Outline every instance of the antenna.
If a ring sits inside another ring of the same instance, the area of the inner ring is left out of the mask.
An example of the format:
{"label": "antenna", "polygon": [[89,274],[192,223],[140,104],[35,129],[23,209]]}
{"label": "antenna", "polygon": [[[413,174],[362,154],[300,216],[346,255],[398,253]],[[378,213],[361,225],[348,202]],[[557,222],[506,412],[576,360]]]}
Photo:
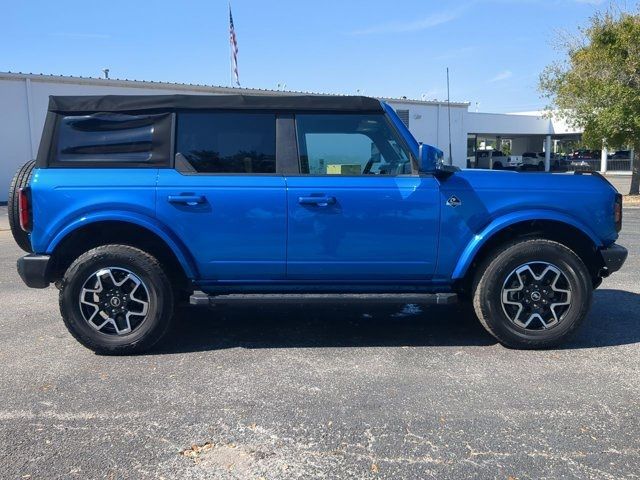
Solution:
{"label": "antenna", "polygon": [[452,165],[452,154],[451,131],[451,116],[450,95],[449,72],[448,66],[446,70],[447,74],[447,96],[448,118],[448,126],[449,148],[449,164]]}

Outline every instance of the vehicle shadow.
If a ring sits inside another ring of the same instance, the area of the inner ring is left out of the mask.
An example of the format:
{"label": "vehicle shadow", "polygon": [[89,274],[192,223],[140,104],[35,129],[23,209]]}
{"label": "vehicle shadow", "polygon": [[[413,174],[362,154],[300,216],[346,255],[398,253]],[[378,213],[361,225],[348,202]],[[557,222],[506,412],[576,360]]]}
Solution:
{"label": "vehicle shadow", "polygon": [[[362,347],[441,346],[492,346],[497,342],[485,331],[466,306],[424,306],[397,304],[307,304],[227,306],[210,308],[184,306],[179,309],[173,326],[165,340],[150,353],[155,354],[181,353],[233,348],[295,348]],[[600,290],[595,293],[592,311],[576,335],[560,348],[566,349],[591,348],[640,343],[640,295],[620,290]]]}
{"label": "vehicle shadow", "polygon": [[588,317],[573,337],[561,348],[565,349],[586,348],[593,348],[640,343],[640,294],[627,291],[610,289],[599,289],[594,292],[594,297],[592,307]]}

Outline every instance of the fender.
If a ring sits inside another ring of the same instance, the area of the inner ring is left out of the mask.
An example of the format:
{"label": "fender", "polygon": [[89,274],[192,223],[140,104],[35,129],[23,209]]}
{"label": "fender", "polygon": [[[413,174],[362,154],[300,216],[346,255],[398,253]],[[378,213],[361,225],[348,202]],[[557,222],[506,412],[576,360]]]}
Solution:
{"label": "fender", "polygon": [[162,239],[173,252],[184,270],[188,278],[194,279],[199,277],[197,268],[194,261],[186,248],[179,239],[175,237],[172,232],[158,221],[144,215],[135,212],[111,211],[107,210],[93,213],[88,213],[77,219],[66,224],[64,228],[58,232],[48,244],[46,250],[47,254],[51,254],[62,240],[68,235],[79,228],[98,222],[111,221],[116,221],[133,224],[146,229],[155,234]]}
{"label": "fender", "polygon": [[452,279],[455,280],[463,278],[478,252],[482,247],[493,235],[510,226],[524,221],[541,220],[555,221],[569,225],[577,229],[586,234],[597,247],[603,246],[602,242],[594,232],[582,222],[567,214],[551,210],[535,209],[537,210],[529,210],[512,212],[495,219],[480,232],[475,235],[467,245],[460,256],[452,275]]}

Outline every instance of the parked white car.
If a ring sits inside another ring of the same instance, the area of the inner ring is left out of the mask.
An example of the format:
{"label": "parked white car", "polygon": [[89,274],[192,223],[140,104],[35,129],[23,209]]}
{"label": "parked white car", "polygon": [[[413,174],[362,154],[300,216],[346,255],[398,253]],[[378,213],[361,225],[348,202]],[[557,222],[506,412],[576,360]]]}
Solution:
{"label": "parked white car", "polygon": [[523,161],[522,169],[535,169],[541,171],[545,171],[545,160],[544,153],[540,154],[533,152],[525,152],[522,156],[522,163]]}
{"label": "parked white car", "polygon": [[[531,152],[527,152],[520,156],[510,156],[508,164],[509,168],[524,170],[532,170],[545,171],[545,153],[541,152],[535,153]],[[550,169],[553,171],[566,171],[569,166],[569,162],[565,156],[553,152],[550,157]]]}
{"label": "parked white car", "polygon": [[476,153],[476,157],[475,168],[488,169],[504,169],[508,167],[509,157],[505,156],[503,152],[499,150],[478,150]]}

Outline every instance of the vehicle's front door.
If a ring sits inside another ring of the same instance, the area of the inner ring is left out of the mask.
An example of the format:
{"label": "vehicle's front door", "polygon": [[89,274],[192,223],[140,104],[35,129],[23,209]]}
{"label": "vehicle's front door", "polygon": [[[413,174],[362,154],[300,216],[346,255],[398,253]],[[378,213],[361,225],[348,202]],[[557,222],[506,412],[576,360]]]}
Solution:
{"label": "vehicle's front door", "polygon": [[284,279],[286,247],[286,195],[284,177],[276,172],[276,116],[270,113],[238,112],[178,112],[175,139],[176,169],[159,169],[156,208],[158,218],[185,245],[195,262],[202,280],[222,282],[226,281]]}
{"label": "vehicle's front door", "polygon": [[412,160],[408,149],[382,114],[298,114],[296,118],[301,175],[287,176],[288,227],[287,278],[291,280],[370,282],[429,279],[435,270],[439,219],[439,185],[435,177],[412,175]]}

